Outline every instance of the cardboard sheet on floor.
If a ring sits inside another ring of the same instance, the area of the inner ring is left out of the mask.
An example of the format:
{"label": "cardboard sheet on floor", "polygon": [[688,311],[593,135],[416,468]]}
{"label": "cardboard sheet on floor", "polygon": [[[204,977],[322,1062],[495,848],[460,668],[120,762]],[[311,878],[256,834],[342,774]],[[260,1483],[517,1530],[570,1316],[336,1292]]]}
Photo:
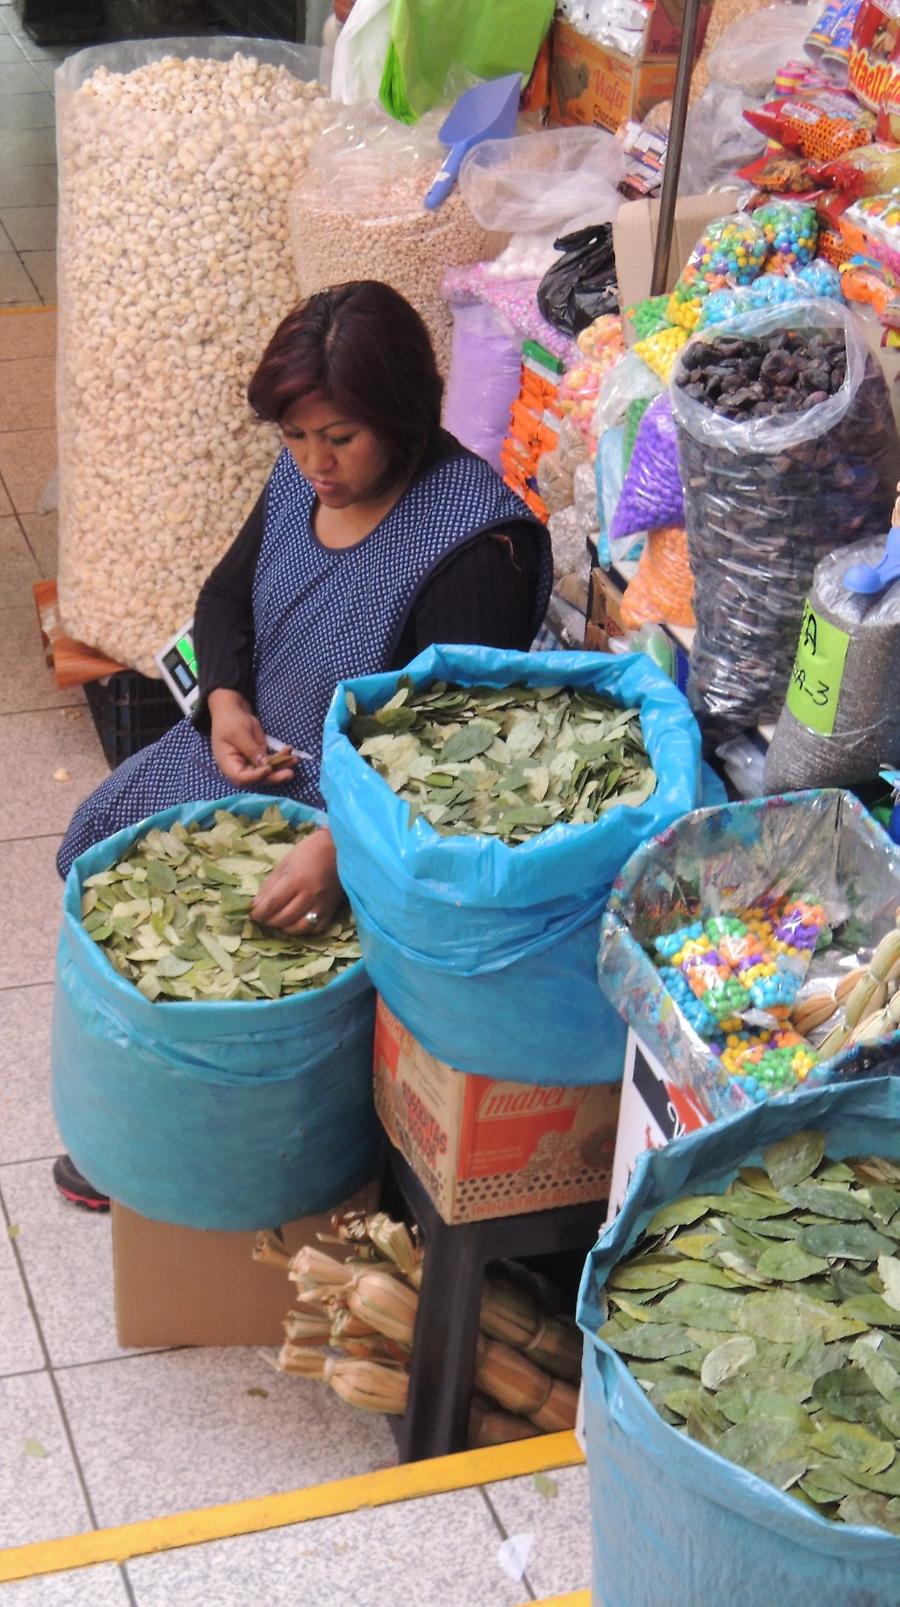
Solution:
{"label": "cardboard sheet on floor", "polygon": [[[125,1347],[281,1345],[284,1339],[282,1321],[291,1304],[292,1284],[275,1268],[255,1262],[251,1255],[256,1233],[202,1230],[151,1221],[114,1202],[112,1208],[115,1303],[118,1342]],[[289,1222],[281,1230],[287,1251],[293,1254],[305,1245],[318,1245],[317,1233],[329,1231],[330,1213]],[[336,1210],[377,1210],[378,1188],[374,1182]],[[343,1260],[351,1249],[329,1244],[327,1252]]]}

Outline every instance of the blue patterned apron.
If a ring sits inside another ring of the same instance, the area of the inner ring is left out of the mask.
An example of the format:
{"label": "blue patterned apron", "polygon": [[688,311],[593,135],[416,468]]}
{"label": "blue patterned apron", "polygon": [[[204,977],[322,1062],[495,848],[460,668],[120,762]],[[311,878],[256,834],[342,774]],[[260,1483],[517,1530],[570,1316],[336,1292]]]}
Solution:
{"label": "blue patterned apron", "polygon": [[[526,522],[541,528],[523,503],[482,459],[461,450],[416,479],[381,523],[357,545],[339,551],[322,546],[311,528],[315,494],[286,448],[280,454],[267,485],[264,530],[252,593],[255,638],[254,669],[257,714],[266,733],[314,756],[299,765],[293,783],[275,788],[254,787],[321,807],[319,784],[322,727],[334,690],[342,679],[378,672],[390,666],[409,614],[437,566],[452,552],[484,532]],[[77,808],[56,860],[63,877],[78,854],[113,833],[173,804],[225,797],[237,790],[215,764],[208,736],[183,719],[158,741],[124,762]],[[541,579],[533,628],[537,633],[549,598],[552,574],[548,540],[543,539]]]}

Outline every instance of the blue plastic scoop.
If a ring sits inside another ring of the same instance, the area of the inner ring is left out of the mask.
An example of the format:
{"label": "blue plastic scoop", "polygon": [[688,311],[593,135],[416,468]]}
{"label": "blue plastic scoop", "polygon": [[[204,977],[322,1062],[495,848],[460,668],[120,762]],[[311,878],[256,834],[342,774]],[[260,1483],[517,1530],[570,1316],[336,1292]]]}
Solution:
{"label": "blue plastic scoop", "polygon": [[521,73],[515,73],[475,85],[460,96],[441,127],[440,140],[451,149],[425,197],[425,207],[433,211],[445,200],[457,178],[462,161],[470,149],[488,138],[508,138],[515,130],[522,80]]}
{"label": "blue plastic scoop", "polygon": [[844,575],[844,587],[855,594],[874,595],[883,591],[893,582],[900,579],[900,527],[892,527],[887,537],[885,554],[878,564],[859,563],[851,566]]}

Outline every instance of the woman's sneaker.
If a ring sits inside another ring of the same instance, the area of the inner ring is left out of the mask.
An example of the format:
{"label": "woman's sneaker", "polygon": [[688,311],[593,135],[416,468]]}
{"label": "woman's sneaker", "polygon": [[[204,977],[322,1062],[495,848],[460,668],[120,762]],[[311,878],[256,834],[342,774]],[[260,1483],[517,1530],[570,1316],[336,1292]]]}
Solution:
{"label": "woman's sneaker", "polygon": [[63,1155],[55,1160],[52,1171],[53,1180],[58,1191],[65,1199],[78,1206],[97,1212],[107,1212],[110,1207],[109,1197],[99,1192],[81,1175],[68,1155]]}

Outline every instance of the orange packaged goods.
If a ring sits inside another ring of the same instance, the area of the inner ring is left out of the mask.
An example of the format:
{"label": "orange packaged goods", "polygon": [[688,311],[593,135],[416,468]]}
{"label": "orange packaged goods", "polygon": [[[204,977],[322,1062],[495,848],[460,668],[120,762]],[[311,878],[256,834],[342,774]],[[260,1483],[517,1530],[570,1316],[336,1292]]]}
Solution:
{"label": "orange packaged goods", "polygon": [[635,630],[648,623],[664,623],[691,628],[696,624],[692,605],[694,581],[689,562],[686,530],[679,525],[651,530],[640,559],[637,572],[626,588],[621,605],[622,621],[628,630]]}
{"label": "orange packaged goods", "polygon": [[863,104],[877,112],[888,99],[895,98],[900,92],[900,17],[892,15],[886,6],[879,5],[873,0],[862,0],[853,28],[849,64],[849,86]]}
{"label": "orange packaged goods", "polygon": [[822,90],[802,96],[773,101],[759,109],[744,111],[745,119],[763,134],[789,148],[799,149],[808,157],[822,163],[834,160],[845,152],[873,141],[876,121],[874,113],[861,106],[853,96],[837,90]]}
{"label": "orange packaged goods", "polygon": [[404,1154],[446,1223],[467,1222],[607,1199],[619,1110],[620,1086],[545,1087],[464,1074],[428,1054],[380,1000],[375,1031],[375,1104],[390,1141]]}
{"label": "orange packaged goods", "polygon": [[501,466],[506,483],[523,498],[533,513],[543,521],[548,517],[548,511],[538,492],[536,476],[538,462],[545,453],[553,451],[558,443],[560,408],[559,386],[564,364],[537,343],[529,340],[523,344],[523,359],[519,394],[511,409],[509,429],[500,453]]}

